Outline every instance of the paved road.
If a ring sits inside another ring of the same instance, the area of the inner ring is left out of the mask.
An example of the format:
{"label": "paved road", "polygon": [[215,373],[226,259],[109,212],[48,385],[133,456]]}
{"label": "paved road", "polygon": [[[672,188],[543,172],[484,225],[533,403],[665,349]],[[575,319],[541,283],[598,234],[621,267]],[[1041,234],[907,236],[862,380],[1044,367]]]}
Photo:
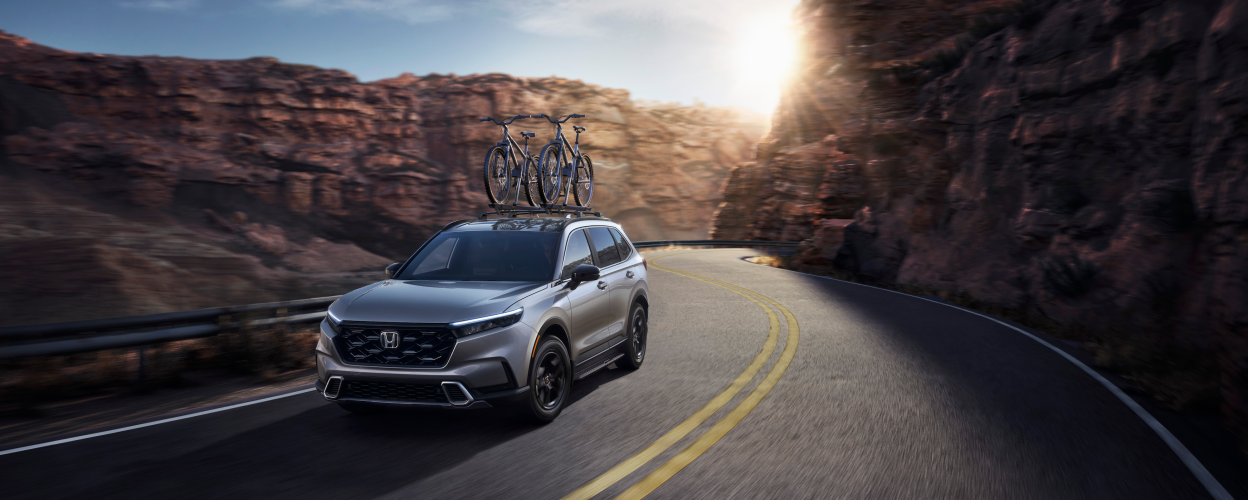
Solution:
{"label": "paved road", "polygon": [[[1,456],[6,498],[550,498],[563,498],[641,452],[701,411],[715,410],[651,459],[597,484],[604,486],[594,499],[648,492],[647,498],[1159,498],[1209,498],[1208,492],[1168,446],[1130,409],[1077,367],[1036,342],[1004,326],[946,306],[879,290],[787,272],[739,261],[750,250],[732,249],[647,254],[652,263],[695,276],[651,269],[652,311],[649,357],[640,371],[604,370],[575,385],[571,404],[555,423],[542,427],[517,424],[494,412],[399,412],[370,416],[350,415],[311,392],[166,424]],[[758,293],[742,295],[714,278]],[[741,391],[731,394],[733,380],[743,380]]]}

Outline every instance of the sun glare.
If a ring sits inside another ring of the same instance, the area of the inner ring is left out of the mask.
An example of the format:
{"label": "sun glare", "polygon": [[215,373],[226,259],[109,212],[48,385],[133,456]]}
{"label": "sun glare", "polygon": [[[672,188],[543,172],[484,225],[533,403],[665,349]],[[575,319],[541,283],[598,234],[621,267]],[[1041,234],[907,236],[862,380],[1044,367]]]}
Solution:
{"label": "sun glare", "polygon": [[796,43],[788,15],[753,19],[739,32],[736,51],[736,83],[734,91],[748,102],[750,107],[758,111],[770,114],[779,102],[782,85],[790,75],[796,54]]}

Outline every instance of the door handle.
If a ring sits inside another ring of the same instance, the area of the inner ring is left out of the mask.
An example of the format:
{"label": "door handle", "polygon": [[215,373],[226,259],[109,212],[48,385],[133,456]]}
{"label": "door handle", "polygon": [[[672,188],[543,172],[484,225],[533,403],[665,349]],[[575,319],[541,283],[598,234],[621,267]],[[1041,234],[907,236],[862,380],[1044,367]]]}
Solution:
{"label": "door handle", "polygon": [[605,290],[607,287],[607,283],[604,281],[599,281],[597,284],[597,288],[601,290]]}
{"label": "door handle", "polygon": [[626,272],[626,277],[630,279],[634,278],[635,274],[633,271],[630,270]]}

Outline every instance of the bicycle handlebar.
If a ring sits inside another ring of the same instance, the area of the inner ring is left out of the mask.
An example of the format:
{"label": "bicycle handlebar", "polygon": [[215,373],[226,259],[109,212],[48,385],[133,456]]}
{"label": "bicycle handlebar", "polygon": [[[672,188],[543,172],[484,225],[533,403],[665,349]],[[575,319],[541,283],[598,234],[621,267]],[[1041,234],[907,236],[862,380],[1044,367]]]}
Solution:
{"label": "bicycle handlebar", "polygon": [[586,116],[582,114],[572,114],[568,115],[561,120],[555,119],[547,115],[543,114],[538,115],[531,115],[531,117],[538,118],[546,118],[549,122],[554,123],[563,123],[573,118],[582,118]]}
{"label": "bicycle handlebar", "polygon": [[518,119],[521,119],[534,117],[534,115],[517,115],[508,120],[505,122],[500,121],[492,118],[493,117],[484,117],[479,119],[480,122],[488,121],[492,121],[497,125],[507,125],[513,122]]}

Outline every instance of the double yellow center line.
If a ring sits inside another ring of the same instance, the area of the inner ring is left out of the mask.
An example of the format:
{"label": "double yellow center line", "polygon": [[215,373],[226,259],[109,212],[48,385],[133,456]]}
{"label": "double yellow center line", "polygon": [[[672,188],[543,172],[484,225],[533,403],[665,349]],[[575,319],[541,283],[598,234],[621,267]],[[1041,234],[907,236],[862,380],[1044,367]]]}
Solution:
{"label": "double yellow center line", "polygon": [[[712,278],[670,268],[651,262],[653,268],[724,288],[742,296],[759,306],[768,316],[770,325],[768,337],[762,349],[749,366],[723,391],[691,416],[670,430],[649,446],[566,496],[563,500],[587,500],[626,477],[670,448],[718,411],[746,386],[761,369],[773,353],[778,342],[780,326],[777,316],[764,302],[773,306],[785,316],[788,328],[787,341],[779,359],[761,383],[733,410],[689,446],[617,497],[617,499],[642,499],[692,462],[734,428],[770,391],[783,375],[795,355],[799,338],[799,328],[796,319],[788,309],[772,299],[747,289]],[[656,258],[655,261],[674,255]]]}

